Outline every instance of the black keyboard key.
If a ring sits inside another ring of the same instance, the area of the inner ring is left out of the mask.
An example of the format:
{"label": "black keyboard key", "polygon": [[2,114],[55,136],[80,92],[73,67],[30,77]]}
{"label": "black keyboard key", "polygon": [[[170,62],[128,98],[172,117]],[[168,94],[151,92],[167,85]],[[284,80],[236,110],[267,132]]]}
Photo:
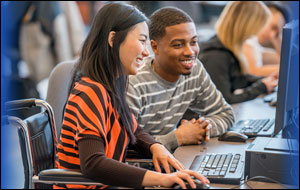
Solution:
{"label": "black keyboard key", "polygon": [[275,119],[273,119],[268,123],[267,124],[264,128],[263,131],[268,131],[274,124]]}
{"label": "black keyboard key", "polygon": [[216,155],[212,154],[209,159],[206,166],[207,168],[211,168],[213,162],[215,158],[215,156]]}
{"label": "black keyboard key", "polygon": [[204,168],[200,167],[198,171],[200,172],[198,173],[202,173],[204,170]]}
{"label": "black keyboard key", "polygon": [[236,168],[231,167],[229,171],[230,173],[234,173],[236,169]]}
{"label": "black keyboard key", "polygon": [[254,133],[258,133],[270,120],[271,119],[263,119],[265,120],[261,120],[261,122],[255,127],[254,132]]}
{"label": "black keyboard key", "polygon": [[235,154],[234,159],[240,159],[241,155],[239,154]]}
{"label": "black keyboard key", "polygon": [[227,171],[228,167],[229,166],[223,166],[222,169],[223,171]]}
{"label": "black keyboard key", "polygon": [[212,165],[211,168],[217,168],[217,165],[221,157],[221,155],[216,155],[216,156]]}
{"label": "black keyboard key", "polygon": [[204,170],[202,174],[205,176],[207,176],[209,171]]}
{"label": "black keyboard key", "polygon": [[203,169],[206,165],[205,161],[204,163],[203,161],[200,166],[201,167],[203,167]]}
{"label": "black keyboard key", "polygon": [[227,156],[223,166],[227,167],[226,166],[228,167],[232,158],[232,154],[227,154]]}
{"label": "black keyboard key", "polygon": [[265,119],[263,120],[264,122],[262,124],[263,128],[269,121],[270,123],[270,119]]}
{"label": "black keyboard key", "polygon": [[210,171],[209,169],[208,176],[214,176],[215,175],[214,172],[215,174],[215,169],[211,169]]}
{"label": "black keyboard key", "polygon": [[225,160],[226,156],[227,155],[223,154],[222,153],[221,158],[219,162],[217,167],[220,168],[218,167],[222,167]]}
{"label": "black keyboard key", "polygon": [[207,163],[209,159],[210,155],[211,154],[207,154],[204,158],[202,162]]}
{"label": "black keyboard key", "polygon": [[219,173],[220,176],[225,176],[226,171],[222,171],[224,170],[220,171],[220,175]]}
{"label": "black keyboard key", "polygon": [[217,176],[219,175],[220,171],[221,170],[215,170],[214,175]]}
{"label": "black keyboard key", "polygon": [[249,125],[253,125],[254,122],[255,124],[255,120],[248,120],[248,121],[247,123],[247,119],[245,123],[245,124],[251,126]]}
{"label": "black keyboard key", "polygon": [[233,164],[232,163],[231,168],[236,168],[237,166],[237,164]]}

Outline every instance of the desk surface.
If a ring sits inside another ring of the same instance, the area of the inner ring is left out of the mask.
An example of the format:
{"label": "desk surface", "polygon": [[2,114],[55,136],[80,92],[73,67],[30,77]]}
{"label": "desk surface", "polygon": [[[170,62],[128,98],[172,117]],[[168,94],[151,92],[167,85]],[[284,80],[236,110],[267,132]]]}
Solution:
{"label": "desk surface", "polygon": [[271,106],[263,101],[263,98],[256,98],[256,99],[237,104],[233,104],[232,106],[234,113],[236,121],[246,119],[258,119],[275,118],[275,116],[276,108]]}
{"label": "desk surface", "polygon": [[[248,146],[253,140],[249,139],[246,143],[234,142],[230,142],[218,141],[217,138],[211,138],[210,141],[201,145],[196,145],[184,146],[178,147],[174,153],[175,158],[179,160],[183,164],[185,168],[189,168],[195,156],[200,154],[211,153],[239,153],[245,155],[245,150]],[[233,105],[233,110],[235,115],[236,121],[244,119],[248,119],[252,118],[255,119],[270,118],[274,118],[276,109],[268,104],[263,102],[263,98],[257,98],[257,99],[238,104]],[[243,188],[266,189],[281,189],[286,188],[278,184],[261,182],[249,181],[248,185],[244,184],[239,188],[245,189]],[[236,187],[236,185],[218,184],[212,183],[210,188],[231,188]]]}

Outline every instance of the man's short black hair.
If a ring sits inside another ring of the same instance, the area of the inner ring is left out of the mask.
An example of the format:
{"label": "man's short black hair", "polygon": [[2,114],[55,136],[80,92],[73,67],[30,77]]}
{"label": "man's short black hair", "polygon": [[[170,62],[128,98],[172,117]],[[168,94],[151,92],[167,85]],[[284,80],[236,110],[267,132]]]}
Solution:
{"label": "man's short black hair", "polygon": [[288,23],[291,19],[290,11],[289,8],[278,2],[265,2],[266,6],[271,9],[273,9],[271,8],[275,9],[280,12],[283,16],[285,20],[285,23]]}
{"label": "man's short black hair", "polygon": [[183,11],[175,7],[164,7],[154,12],[151,16],[149,20],[149,35],[151,40],[157,40],[161,38],[165,35],[165,29],[166,27],[175,25],[185,23],[193,22],[192,18],[186,13]]}

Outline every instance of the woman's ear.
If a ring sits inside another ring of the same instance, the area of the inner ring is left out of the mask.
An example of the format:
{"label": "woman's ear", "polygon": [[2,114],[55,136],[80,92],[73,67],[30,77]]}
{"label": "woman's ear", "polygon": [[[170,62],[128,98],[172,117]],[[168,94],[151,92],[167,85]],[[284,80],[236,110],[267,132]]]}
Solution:
{"label": "woman's ear", "polygon": [[113,42],[116,32],[115,31],[111,31],[109,34],[108,38],[108,42],[111,48],[113,47]]}

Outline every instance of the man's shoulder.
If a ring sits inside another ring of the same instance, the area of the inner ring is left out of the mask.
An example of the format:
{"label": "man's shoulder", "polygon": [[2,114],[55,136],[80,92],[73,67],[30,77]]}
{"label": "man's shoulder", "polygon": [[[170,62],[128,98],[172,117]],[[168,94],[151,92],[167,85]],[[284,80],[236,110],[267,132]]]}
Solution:
{"label": "man's shoulder", "polygon": [[129,78],[129,84],[132,85],[133,85],[145,82],[151,80],[153,78],[153,74],[151,70],[151,63],[153,59],[153,57],[149,57],[145,58],[144,62],[141,68],[140,67],[136,75],[130,75]]}
{"label": "man's shoulder", "polygon": [[189,75],[189,77],[193,77],[198,76],[199,78],[202,73],[203,75],[203,71],[206,72],[201,61],[198,59],[196,59],[196,60],[193,67],[191,75]]}

